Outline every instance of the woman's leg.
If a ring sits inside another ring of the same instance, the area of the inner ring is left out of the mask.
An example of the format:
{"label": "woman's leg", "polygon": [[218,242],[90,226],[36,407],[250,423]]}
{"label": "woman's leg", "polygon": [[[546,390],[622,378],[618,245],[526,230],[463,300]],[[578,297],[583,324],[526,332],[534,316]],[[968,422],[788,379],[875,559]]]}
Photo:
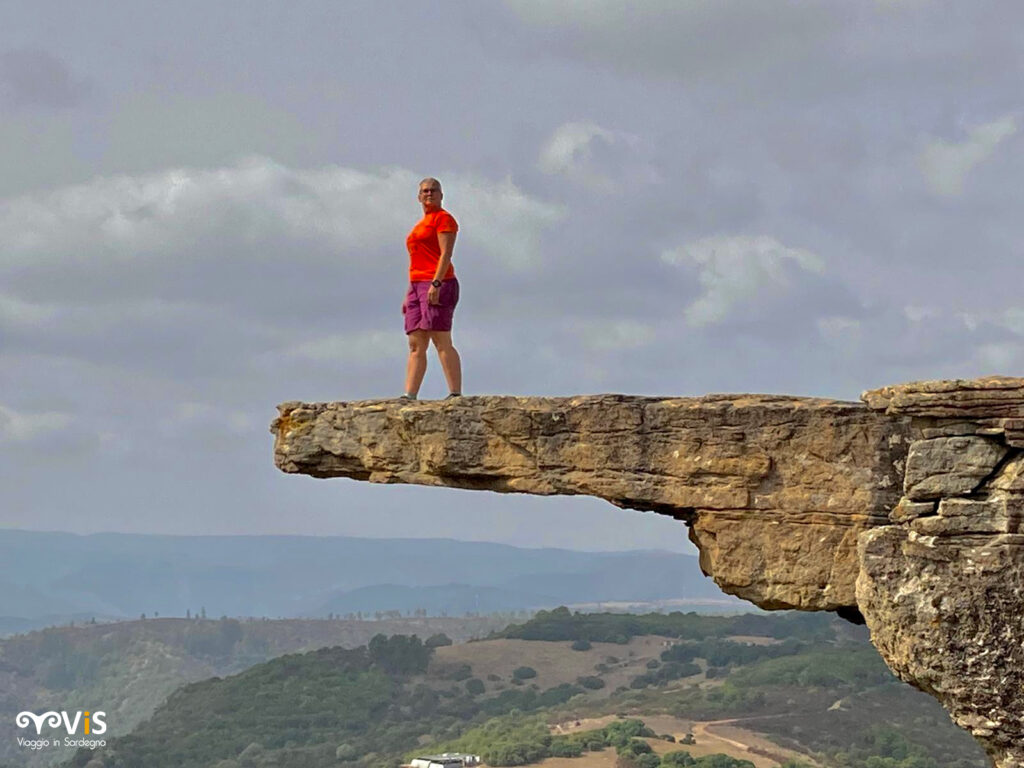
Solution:
{"label": "woman's leg", "polygon": [[430,331],[429,335],[437,350],[439,358],[450,392],[461,394],[462,390],[462,376],[460,356],[451,342],[451,331]]}
{"label": "woman's leg", "polygon": [[427,352],[429,344],[429,336],[427,331],[421,330],[414,330],[407,334],[409,349],[405,387],[405,393],[412,396],[417,395],[423,380],[427,365]]}

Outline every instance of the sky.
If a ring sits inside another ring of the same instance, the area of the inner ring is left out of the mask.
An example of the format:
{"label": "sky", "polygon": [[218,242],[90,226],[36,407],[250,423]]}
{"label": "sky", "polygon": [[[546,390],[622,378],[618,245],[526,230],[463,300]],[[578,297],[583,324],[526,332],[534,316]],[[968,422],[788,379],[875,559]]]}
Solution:
{"label": "sky", "polygon": [[[461,228],[453,257],[462,288],[453,337],[463,359],[465,393],[555,396],[607,392],[673,396],[757,392],[858,399],[862,390],[911,380],[1022,373],[1024,369],[1024,5],[1017,2],[674,0],[217,1],[78,3],[14,0],[0,10],[0,526],[87,533],[272,534],[441,537],[594,550],[652,548],[692,551],[681,523],[586,498],[532,498],[285,476],[273,467],[269,425],[278,402],[387,398],[401,393],[406,353],[400,305],[408,276],[404,237],[420,215],[416,182],[435,175]],[[432,355],[421,398],[447,394],[437,361]]]}

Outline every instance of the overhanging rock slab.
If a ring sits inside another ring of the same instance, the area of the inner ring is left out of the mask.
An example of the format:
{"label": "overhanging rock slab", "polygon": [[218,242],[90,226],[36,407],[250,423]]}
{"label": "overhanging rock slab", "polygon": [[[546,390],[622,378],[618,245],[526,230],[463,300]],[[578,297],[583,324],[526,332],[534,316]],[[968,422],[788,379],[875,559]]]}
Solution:
{"label": "overhanging rock slab", "polygon": [[534,494],[584,494],[600,497],[622,507],[668,514],[691,524],[691,536],[700,548],[702,567],[727,591],[769,608],[835,609],[855,605],[857,534],[885,522],[902,493],[901,480],[908,445],[909,419],[894,419],[855,403],[809,398],[746,395],[664,399],[603,395],[571,398],[468,397],[441,402],[373,401],[282,405],[275,425],[277,465],[285,471],[313,475]]}
{"label": "overhanging rock slab", "polygon": [[812,398],[756,395],[715,395],[697,398],[651,398],[611,395],[564,398],[469,397],[437,402],[379,401],[282,404],[273,425],[276,466],[290,473],[518,493],[592,495],[622,507],[665,514],[687,522],[704,570],[726,591],[765,607],[839,611],[845,616],[863,615],[885,660],[904,679],[938,697],[958,722],[980,739],[999,768],[1024,768],[1024,528],[1024,378],[991,377],[983,379],[914,383],[865,392],[864,404]]}

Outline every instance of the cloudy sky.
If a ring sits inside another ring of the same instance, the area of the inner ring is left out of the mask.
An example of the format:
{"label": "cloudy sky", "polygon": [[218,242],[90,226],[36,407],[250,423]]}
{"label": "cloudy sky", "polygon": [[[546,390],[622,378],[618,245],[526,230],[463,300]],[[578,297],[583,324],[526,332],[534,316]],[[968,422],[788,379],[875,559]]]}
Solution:
{"label": "cloudy sky", "polygon": [[[657,547],[688,550],[683,526],[588,499],[539,499],[287,477],[274,470],[268,425],[278,401],[389,397],[401,391],[406,349],[399,306],[406,280],[405,234],[421,214],[414,195],[421,176],[438,176],[461,230],[454,258],[463,288],[454,337],[464,359],[466,392],[510,394],[776,392],[856,399],[863,389],[907,380],[1024,372],[1024,87],[1024,6],[1017,2],[674,0],[507,0],[139,3],[24,0],[0,10],[0,526],[73,531],[437,536],[590,549]],[[422,396],[446,393],[433,357]]]}

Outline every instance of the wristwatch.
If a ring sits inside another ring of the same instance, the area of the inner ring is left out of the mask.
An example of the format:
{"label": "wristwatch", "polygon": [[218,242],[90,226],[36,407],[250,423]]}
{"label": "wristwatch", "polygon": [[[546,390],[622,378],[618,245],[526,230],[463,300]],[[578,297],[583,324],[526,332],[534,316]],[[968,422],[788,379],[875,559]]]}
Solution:
{"label": "wristwatch", "polygon": [[436,288],[440,288],[442,286],[442,282],[439,280],[436,279],[432,280],[431,285]]}

